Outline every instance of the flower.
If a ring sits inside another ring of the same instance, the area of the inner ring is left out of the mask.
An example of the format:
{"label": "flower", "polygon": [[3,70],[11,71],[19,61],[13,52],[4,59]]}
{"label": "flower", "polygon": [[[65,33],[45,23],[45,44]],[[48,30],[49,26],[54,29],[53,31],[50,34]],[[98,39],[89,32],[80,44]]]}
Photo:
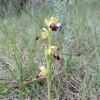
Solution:
{"label": "flower", "polygon": [[47,51],[49,55],[54,53],[57,49],[59,47],[55,46],[51,46]]}
{"label": "flower", "polygon": [[41,37],[44,38],[48,37],[48,36],[50,32],[45,28],[41,29],[43,30],[41,35],[37,36],[36,39],[37,40],[41,38]]}
{"label": "flower", "polygon": [[43,30],[41,37],[45,38],[48,37],[49,33],[49,31],[45,28],[41,29]]}
{"label": "flower", "polygon": [[39,74],[39,76],[46,76],[47,74],[47,68],[44,67],[46,66],[41,66],[39,67],[41,71]]}
{"label": "flower", "polygon": [[56,53],[55,53],[58,47],[56,46],[51,46],[47,51],[47,52],[49,55],[52,54],[52,56],[55,58],[53,59],[60,60],[60,58],[58,54]]}
{"label": "flower", "polygon": [[58,27],[62,24],[57,22],[59,21],[54,17],[51,17],[49,20],[45,19],[45,22],[48,27],[53,31],[57,31]]}

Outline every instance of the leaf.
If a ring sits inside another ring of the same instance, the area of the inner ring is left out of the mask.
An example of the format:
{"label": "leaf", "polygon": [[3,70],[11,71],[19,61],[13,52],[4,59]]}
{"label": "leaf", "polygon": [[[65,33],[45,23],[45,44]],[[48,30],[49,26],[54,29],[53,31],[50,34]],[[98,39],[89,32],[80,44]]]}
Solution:
{"label": "leaf", "polygon": [[6,84],[2,83],[0,83],[0,95],[6,95],[7,93],[10,89]]}
{"label": "leaf", "polygon": [[9,89],[9,88],[6,84],[2,83],[0,83],[0,88],[4,88]]}
{"label": "leaf", "polygon": [[7,94],[8,90],[9,89],[5,89],[1,91],[0,94],[0,95],[4,95]]}

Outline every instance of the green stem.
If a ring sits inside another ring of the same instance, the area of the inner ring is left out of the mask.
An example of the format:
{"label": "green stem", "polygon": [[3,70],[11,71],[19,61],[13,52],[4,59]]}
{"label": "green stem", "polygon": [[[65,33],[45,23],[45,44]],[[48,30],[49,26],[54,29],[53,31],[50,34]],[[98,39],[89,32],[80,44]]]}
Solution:
{"label": "green stem", "polygon": [[50,48],[52,44],[51,35],[50,36],[51,32],[48,37],[48,47]]}
{"label": "green stem", "polygon": [[47,85],[48,91],[48,100],[51,100],[51,94],[50,90],[51,80],[51,67],[50,60],[50,56],[47,52],[46,46],[45,48],[45,54],[47,66],[47,83],[48,87]]}
{"label": "green stem", "polygon": [[47,73],[48,71],[47,78],[48,90],[48,100],[51,100],[51,94],[50,90],[51,80],[51,71],[50,60],[50,56],[48,54],[47,61]]}
{"label": "green stem", "polygon": [[[45,53],[47,65],[47,71],[48,75],[47,73],[47,79],[48,91],[48,100],[52,100],[51,97],[50,87],[51,83],[51,75],[52,77],[51,70],[51,65],[50,56],[47,52],[47,49],[45,47]],[[50,48],[52,43],[51,41],[51,37],[49,33],[48,40],[48,48]]]}
{"label": "green stem", "polygon": [[[51,63],[50,56],[49,54],[48,61],[47,60],[48,64],[47,64],[49,68],[48,69],[50,72],[50,79],[52,75],[51,72],[52,74],[51,67]],[[48,41],[49,45],[48,47],[50,48],[52,44],[51,34],[50,36],[51,32],[48,37]]]}

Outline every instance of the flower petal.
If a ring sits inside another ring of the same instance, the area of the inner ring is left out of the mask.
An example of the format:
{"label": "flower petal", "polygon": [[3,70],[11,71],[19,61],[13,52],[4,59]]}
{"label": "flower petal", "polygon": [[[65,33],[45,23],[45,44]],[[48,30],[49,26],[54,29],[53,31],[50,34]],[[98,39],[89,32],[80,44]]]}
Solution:
{"label": "flower petal", "polygon": [[51,17],[50,20],[51,23],[57,23],[58,21],[55,17]]}
{"label": "flower petal", "polygon": [[56,25],[57,27],[61,26],[61,23],[57,23]]}
{"label": "flower petal", "polygon": [[43,31],[47,31],[47,29],[46,28],[42,28]]}
{"label": "flower petal", "polygon": [[56,46],[51,46],[50,48],[52,52],[55,52],[56,51],[58,47]]}
{"label": "flower petal", "polygon": [[39,75],[44,75],[44,77],[47,73],[47,68],[46,68],[43,66],[38,67],[41,69],[41,73],[40,71]]}
{"label": "flower petal", "polygon": [[42,36],[40,36],[44,38],[48,37],[48,34],[50,33],[46,32],[42,32]]}
{"label": "flower petal", "polygon": [[43,30],[42,35],[41,37],[45,38],[49,35],[49,31],[45,28],[41,29]]}
{"label": "flower petal", "polygon": [[52,54],[56,51],[58,47],[56,46],[51,46],[47,51],[47,52],[50,56],[51,52]]}
{"label": "flower petal", "polygon": [[41,71],[44,70],[46,70],[45,66],[41,66],[39,67]]}
{"label": "flower petal", "polygon": [[46,19],[45,20],[45,24],[48,26],[50,26],[51,22]]}
{"label": "flower petal", "polygon": [[47,52],[50,56],[51,53],[51,49],[48,49]]}

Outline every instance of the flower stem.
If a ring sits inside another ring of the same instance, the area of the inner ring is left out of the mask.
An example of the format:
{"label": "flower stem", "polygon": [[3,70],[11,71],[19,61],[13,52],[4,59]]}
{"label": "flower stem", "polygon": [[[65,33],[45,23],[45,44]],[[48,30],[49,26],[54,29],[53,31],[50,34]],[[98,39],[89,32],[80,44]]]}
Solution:
{"label": "flower stem", "polygon": [[[52,100],[51,97],[50,87],[51,83],[51,75],[52,77],[51,70],[51,65],[50,56],[47,52],[47,49],[45,47],[45,54],[47,66],[47,83],[48,87],[47,85],[48,91],[48,100]],[[48,48],[50,48],[51,44],[51,37],[49,33],[48,40]]]}
{"label": "flower stem", "polygon": [[47,82],[48,94],[48,100],[51,100],[51,94],[50,90],[51,80],[51,67],[50,60],[50,56],[47,52],[46,46],[45,48],[45,54],[47,66]]}
{"label": "flower stem", "polygon": [[49,33],[48,40],[48,47],[50,48],[52,44],[51,35]]}
{"label": "flower stem", "polygon": [[51,94],[50,90],[51,80],[51,71],[50,60],[50,56],[48,54],[47,63],[47,73],[48,71],[47,78],[48,90],[48,100],[51,100]]}

